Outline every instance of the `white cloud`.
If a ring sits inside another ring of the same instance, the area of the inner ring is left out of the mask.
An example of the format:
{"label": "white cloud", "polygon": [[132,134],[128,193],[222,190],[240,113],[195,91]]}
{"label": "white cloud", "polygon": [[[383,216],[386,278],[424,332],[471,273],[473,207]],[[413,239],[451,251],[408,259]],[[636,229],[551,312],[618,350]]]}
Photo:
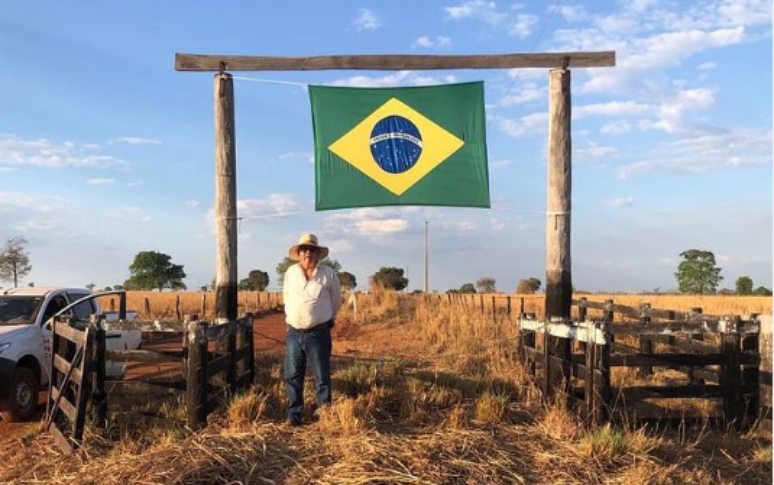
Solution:
{"label": "white cloud", "polygon": [[[571,23],[576,22],[584,21],[589,19],[589,15],[583,6],[575,5],[559,5],[557,11],[563,16],[566,21]],[[555,5],[550,8],[555,9],[558,7]]]}
{"label": "white cloud", "polygon": [[419,47],[427,49],[439,49],[451,46],[452,42],[450,38],[445,36],[438,36],[434,39],[429,36],[420,36],[414,43],[414,47]]}
{"label": "white cloud", "polygon": [[715,69],[717,67],[717,63],[715,62],[707,62],[700,64],[697,68],[704,71]]}
{"label": "white cloud", "polygon": [[116,183],[116,179],[112,178],[92,178],[87,181],[87,184],[92,185],[112,185]]}
{"label": "white cloud", "polygon": [[628,197],[611,199],[606,202],[608,206],[619,208],[630,207],[634,207],[634,197],[630,196]]}
{"label": "white cloud", "polygon": [[547,131],[548,119],[548,114],[544,112],[540,112],[524,116],[518,119],[504,118],[499,118],[498,123],[500,129],[509,135],[515,137],[520,137],[543,133]]}
{"label": "white cloud", "polygon": [[666,155],[654,154],[640,161],[619,168],[618,173],[619,177],[626,178],[639,174],[651,172],[662,172],[682,174],[700,174],[718,170],[772,164],[771,146],[772,142],[772,130],[768,129],[735,129],[725,130],[719,129],[714,132],[702,135],[685,137],[669,144],[665,148]]}
{"label": "white cloud", "polygon": [[515,93],[505,96],[500,102],[500,106],[512,106],[538,100],[545,100],[547,96],[547,86],[541,86],[535,83],[527,82],[522,85]]}
{"label": "white cloud", "polygon": [[518,14],[511,27],[510,28],[509,33],[523,39],[530,36],[532,32],[532,28],[537,24],[538,20],[537,16],[526,14]]}
{"label": "white cloud", "polygon": [[122,207],[119,211],[119,217],[128,222],[138,223],[136,222],[146,223],[151,221],[152,217],[140,207],[132,206],[127,207]]}
{"label": "white cloud", "polygon": [[612,102],[581,105],[574,107],[572,113],[573,119],[579,119],[589,116],[608,116],[612,117],[623,116],[633,116],[645,114],[657,110],[656,106],[628,101],[623,102],[619,101],[612,101]]}
{"label": "white cloud", "polygon": [[[534,15],[521,13],[515,13],[500,11],[494,1],[477,0],[473,0],[454,6],[443,7],[449,19],[457,20],[466,19],[476,19],[492,27],[503,28],[507,30],[508,34],[522,38],[528,37],[532,32],[533,27],[538,23],[538,17]],[[520,9],[515,8],[511,10],[516,11]]]}
{"label": "white cloud", "polygon": [[[237,206],[238,216],[246,219],[283,216],[304,212],[311,211],[311,206],[309,202],[302,199],[298,196],[294,194],[271,194],[265,198],[261,199],[241,199],[237,201]],[[209,216],[212,217],[212,211]]]}
{"label": "white cloud", "polygon": [[299,161],[303,161],[312,164],[314,163],[314,154],[311,152],[286,152],[276,157],[280,160]]}
{"label": "white cloud", "polygon": [[391,87],[404,85],[415,86],[419,86],[432,85],[456,82],[456,77],[452,75],[445,76],[440,78],[428,75],[421,75],[413,71],[397,71],[399,72],[389,74],[379,77],[373,77],[358,75],[348,78],[336,80],[329,84],[336,86],[355,87]]}
{"label": "white cloud", "polygon": [[130,137],[122,137],[115,140],[116,143],[128,144],[133,145],[159,145],[162,143],[160,140],[128,136]]}
{"label": "white cloud", "polygon": [[574,150],[577,161],[584,161],[595,158],[611,157],[617,155],[620,151],[617,147],[597,145],[593,143],[589,143],[587,146],[578,148]]}
{"label": "white cloud", "polygon": [[491,161],[489,162],[489,166],[494,169],[507,167],[513,165],[515,162],[511,160],[497,160],[495,161]]}
{"label": "white cloud", "polygon": [[600,132],[604,134],[616,136],[625,134],[631,131],[632,128],[628,121],[624,120],[618,121],[606,124],[601,127]]}
{"label": "white cloud", "polygon": [[359,10],[357,15],[353,21],[356,31],[374,30],[380,28],[382,25],[377,15],[372,11],[368,9],[363,8]]}
{"label": "white cloud", "polygon": [[13,134],[0,134],[0,166],[12,167],[25,166],[49,168],[104,168],[126,163],[110,155],[92,154],[84,154],[79,146],[72,142],[56,143],[43,138],[35,140],[24,140]]}
{"label": "white cloud", "polygon": [[185,202],[185,204],[186,206],[192,208],[198,208],[201,203],[202,202],[196,199],[190,199]]}
{"label": "white cloud", "polygon": [[662,102],[659,108],[659,117],[656,121],[648,120],[643,120],[639,123],[639,127],[644,130],[660,130],[669,133],[686,133],[700,131],[705,129],[687,124],[684,119],[685,113],[689,111],[702,110],[712,107],[715,103],[715,95],[712,90],[700,88],[701,89],[689,89],[680,91],[669,96]]}
{"label": "white cloud", "polygon": [[395,209],[363,208],[347,212],[333,215],[326,218],[325,226],[328,231],[334,233],[338,231],[357,236],[380,236],[405,232],[409,229],[409,221],[402,215],[400,210]]}

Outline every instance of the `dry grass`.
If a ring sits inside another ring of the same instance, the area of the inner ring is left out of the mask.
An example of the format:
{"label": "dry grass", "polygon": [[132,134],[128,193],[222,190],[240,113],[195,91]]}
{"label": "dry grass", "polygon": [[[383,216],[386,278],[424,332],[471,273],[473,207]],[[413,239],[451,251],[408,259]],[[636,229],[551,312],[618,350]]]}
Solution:
{"label": "dry grass", "polygon": [[[426,299],[400,298],[393,293],[381,293],[360,302],[357,316],[347,307],[337,323],[338,338],[335,343],[334,403],[305,418],[304,426],[295,429],[283,423],[285,401],[281,361],[275,357],[259,357],[255,388],[232,399],[227,409],[213,416],[210,428],[194,434],[172,420],[165,431],[137,427],[116,436],[89,436],[85,448],[71,461],[58,457],[48,436],[25,436],[24,442],[0,451],[0,481],[15,483],[163,484],[214,483],[291,483],[350,484],[383,483],[612,483],[657,484],[772,483],[771,430],[760,429],[744,435],[703,430],[656,431],[628,426],[589,428],[561,404],[546,406],[513,354],[514,326],[512,320]],[[313,392],[307,392],[307,404],[310,409]]]}

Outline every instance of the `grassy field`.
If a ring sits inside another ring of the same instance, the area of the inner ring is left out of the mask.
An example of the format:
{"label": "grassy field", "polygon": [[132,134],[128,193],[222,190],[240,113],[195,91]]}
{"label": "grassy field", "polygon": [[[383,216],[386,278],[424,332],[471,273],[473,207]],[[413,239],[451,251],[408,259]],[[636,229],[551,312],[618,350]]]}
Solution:
{"label": "grassy field", "polygon": [[[59,457],[49,437],[32,430],[10,443],[0,445],[0,483],[179,483],[309,483],[342,484],[391,483],[566,483],[697,484],[772,483],[771,428],[759,427],[742,433],[698,427],[661,430],[625,425],[591,427],[559,404],[546,404],[514,356],[515,327],[505,318],[442,302],[385,293],[370,295],[359,302],[357,315],[347,306],[337,321],[334,339],[334,403],[296,429],[285,424],[281,355],[259,355],[257,381],[250,391],[232,398],[207,429],[193,434],[184,427],[182,407],[168,409],[160,427],[117,426],[105,433],[89,431],[84,449],[74,458]],[[648,296],[653,306],[679,310],[702,305],[707,313],[744,313],[771,310],[771,301],[725,299],[735,310],[712,310],[710,299],[660,302]],[[307,382],[307,404],[312,405],[312,380]],[[540,307],[540,297],[530,297],[529,304]],[[617,303],[634,303],[615,296]]]}
{"label": "grassy field", "polygon": [[[694,307],[701,307],[706,314],[725,315],[743,315],[753,313],[772,313],[772,298],[756,296],[704,296],[694,295],[686,296],[664,295],[577,295],[587,297],[589,301],[603,302],[608,299],[613,299],[618,304],[635,307],[644,302],[650,302],[653,308],[657,308],[686,311]],[[196,314],[203,318],[211,318],[214,311],[215,294],[211,292],[133,292],[127,292],[127,309],[139,311],[141,319],[156,320],[170,320],[176,318],[176,303],[179,299],[180,315]],[[250,312],[256,313],[279,307],[282,301],[282,293],[252,292],[239,292],[238,302],[239,314]],[[513,294],[511,298],[512,309],[515,313],[519,309],[520,299],[524,300],[525,312],[537,314],[538,318],[543,317],[544,305],[544,295],[523,295]],[[485,310],[491,309],[493,296],[497,307],[503,309],[507,306],[506,295],[466,295],[467,306],[478,307],[482,298]],[[107,297],[100,300],[101,307],[108,310],[118,308],[118,297]],[[359,294],[358,299],[361,303],[360,307],[369,308],[372,295]]]}

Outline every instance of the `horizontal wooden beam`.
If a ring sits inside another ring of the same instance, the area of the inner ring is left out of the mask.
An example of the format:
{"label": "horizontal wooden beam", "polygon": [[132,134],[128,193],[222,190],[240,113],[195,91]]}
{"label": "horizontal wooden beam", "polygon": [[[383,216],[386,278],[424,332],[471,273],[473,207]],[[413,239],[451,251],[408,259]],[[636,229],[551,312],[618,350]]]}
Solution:
{"label": "horizontal wooden beam", "polygon": [[499,69],[522,68],[586,68],[615,66],[615,51],[604,51],[600,52],[566,52],[523,54],[456,55],[345,55],[302,57],[287,57],[208,55],[175,53],[175,70],[182,71],[293,71],[316,70],[419,70],[442,69]]}

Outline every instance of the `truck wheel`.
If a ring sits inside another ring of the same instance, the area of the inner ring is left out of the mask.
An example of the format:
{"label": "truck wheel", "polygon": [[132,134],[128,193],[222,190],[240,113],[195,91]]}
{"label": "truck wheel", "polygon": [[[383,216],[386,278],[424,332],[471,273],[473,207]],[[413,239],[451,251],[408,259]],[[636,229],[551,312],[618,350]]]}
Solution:
{"label": "truck wheel", "polygon": [[8,422],[14,422],[27,420],[31,417],[36,409],[38,403],[39,383],[33,371],[25,367],[19,367],[15,370],[10,395],[4,399],[3,405],[0,406],[3,419]]}

